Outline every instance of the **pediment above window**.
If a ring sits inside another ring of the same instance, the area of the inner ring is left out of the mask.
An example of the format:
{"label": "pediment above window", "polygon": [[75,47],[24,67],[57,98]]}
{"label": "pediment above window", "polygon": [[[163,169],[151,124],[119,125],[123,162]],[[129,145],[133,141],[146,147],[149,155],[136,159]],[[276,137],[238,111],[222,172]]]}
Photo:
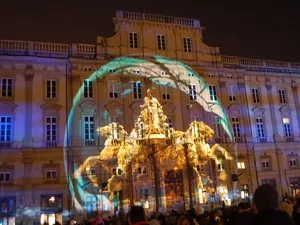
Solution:
{"label": "pediment above window", "polygon": [[137,112],[141,111],[141,105],[143,105],[143,102],[141,101],[137,101],[133,103],[130,105],[130,108],[133,110],[131,111]]}
{"label": "pediment above window", "polygon": [[289,114],[293,111],[292,110],[289,106],[284,106],[280,108],[279,111],[280,111],[282,115],[291,115]]}
{"label": "pediment above window", "polygon": [[15,103],[8,101],[6,101],[2,102],[1,100],[0,105],[0,113],[3,114],[10,114],[14,112],[18,105],[15,104]]}
{"label": "pediment above window", "polygon": [[270,161],[271,157],[271,156],[265,153],[259,157],[261,158],[259,159],[269,159]]}
{"label": "pediment above window", "polygon": [[229,112],[232,114],[239,114],[241,111],[241,106],[236,104],[231,104],[228,108]]}
{"label": "pediment above window", "polygon": [[60,164],[59,163],[55,163],[51,160],[50,159],[49,163],[44,164],[42,168],[43,168],[43,171],[52,170],[56,170],[57,172],[60,168]]}
{"label": "pediment above window", "polygon": [[94,101],[88,100],[83,102],[78,106],[83,110],[81,111],[83,111],[91,109],[96,109],[96,105]]}
{"label": "pediment above window", "polygon": [[169,103],[166,103],[162,105],[164,113],[166,114],[170,114],[168,115],[173,114],[174,114],[174,113],[176,109],[176,108],[173,104],[168,102]]}
{"label": "pediment above window", "polygon": [[11,172],[11,174],[14,170],[14,167],[13,166],[8,164],[9,163],[3,162],[0,166],[0,171],[3,172]]}
{"label": "pediment above window", "polygon": [[240,154],[237,156],[239,160],[246,160],[247,158],[247,156],[242,154]]}
{"label": "pediment above window", "polygon": [[48,102],[46,103],[45,103],[40,106],[43,111],[50,114],[52,113],[55,114],[53,113],[58,113],[59,111],[62,107],[63,106],[54,102]]}
{"label": "pediment above window", "polygon": [[290,153],[286,156],[290,157],[294,157],[297,158],[298,156],[298,154],[293,152]]}
{"label": "pediment above window", "polygon": [[122,107],[122,105],[117,101],[113,101],[105,105],[105,109],[110,112],[115,111],[117,109],[123,108]]}
{"label": "pediment above window", "polygon": [[266,110],[263,106],[256,106],[258,107],[254,107],[252,110],[256,116],[263,116]]}

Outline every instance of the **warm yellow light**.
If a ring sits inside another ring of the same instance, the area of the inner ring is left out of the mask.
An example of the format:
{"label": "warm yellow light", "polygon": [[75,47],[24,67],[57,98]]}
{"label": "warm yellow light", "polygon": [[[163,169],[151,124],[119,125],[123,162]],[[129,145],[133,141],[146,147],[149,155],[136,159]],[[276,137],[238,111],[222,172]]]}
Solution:
{"label": "warm yellow light", "polygon": [[288,118],[283,118],[283,123],[285,124],[289,124],[290,123],[290,119]]}

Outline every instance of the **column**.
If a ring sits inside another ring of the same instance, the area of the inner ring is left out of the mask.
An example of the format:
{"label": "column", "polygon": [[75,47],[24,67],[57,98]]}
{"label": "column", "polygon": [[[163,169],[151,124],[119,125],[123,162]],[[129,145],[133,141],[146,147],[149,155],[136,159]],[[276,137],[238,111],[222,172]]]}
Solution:
{"label": "column", "polygon": [[[70,114],[71,118],[69,119],[70,121],[70,130],[72,130],[72,140],[73,146],[81,146],[80,127],[80,123],[81,119],[80,116],[80,112],[79,107],[80,101],[79,99],[76,98],[76,93],[77,94],[80,88],[80,75],[76,75],[74,74],[71,79],[72,81],[72,94],[71,98],[73,102],[72,104],[73,110],[73,114]],[[83,93],[79,93],[80,96],[79,97],[81,100]],[[73,104],[76,102],[77,100],[77,104]]]}
{"label": "column", "polygon": [[[219,85],[220,87],[220,96],[219,94],[220,98],[219,98],[221,101],[221,107],[225,108],[225,104],[227,109],[228,97],[226,82],[224,81],[220,81]],[[225,132],[221,134],[222,144],[225,140],[225,142],[229,142],[230,141],[228,135],[227,137],[226,132]],[[230,120],[230,118],[226,118],[229,120]],[[226,140],[227,139],[229,140]]]}
{"label": "column", "polygon": [[[133,128],[134,124],[133,112],[130,106],[132,103],[133,93],[129,93],[131,94],[125,94],[124,96],[120,96],[120,98],[122,98],[121,102],[122,102],[123,111],[124,123],[124,127],[126,131],[131,132],[132,128]],[[130,77],[128,76],[122,75],[120,78],[121,84],[120,93],[127,93],[126,89],[132,89],[132,84],[128,84],[130,81]]]}
{"label": "column", "polygon": [[[105,77],[100,77],[102,78],[97,78],[96,82],[97,84],[97,88],[96,93],[97,95],[95,99],[96,101],[97,106],[96,111],[96,128],[99,128],[105,125],[106,125],[107,120],[106,116],[110,116],[109,115],[105,113],[106,108],[105,107],[105,103],[107,103],[108,93],[109,90],[105,91],[106,90],[105,83]],[[105,142],[106,139],[99,133],[101,132],[97,132],[96,134],[98,137],[98,144],[99,146],[103,146]],[[121,90],[119,94],[120,96],[121,92]]]}
{"label": "column", "polygon": [[32,111],[33,101],[32,97],[33,89],[32,91],[34,75],[32,70],[30,71],[26,71],[24,75],[25,81],[25,125],[24,136],[23,147],[32,147],[33,143],[32,130]]}
{"label": "column", "polygon": [[275,111],[274,108],[274,104],[272,94],[272,85],[268,84],[266,84],[268,100],[270,111],[272,125],[274,140],[275,142],[280,141],[279,139],[280,137],[278,133],[278,129],[276,121]]}
{"label": "column", "polygon": [[252,142],[252,138],[251,126],[248,109],[247,92],[246,94],[245,84],[243,83],[238,83],[238,89],[237,87],[238,96],[240,96],[239,102],[241,106],[242,115],[240,119],[241,119],[244,131],[244,133],[246,140],[243,140],[247,142]]}
{"label": "column", "polygon": [[254,147],[247,149],[248,161],[250,173],[251,179],[252,193],[254,194],[255,191],[259,184],[258,181],[257,172],[257,168],[255,156],[255,152],[253,148]]}
{"label": "column", "polygon": [[292,87],[291,85],[293,94],[296,109],[296,113],[298,122],[299,131],[300,133],[300,107],[298,93],[298,86],[296,86],[295,82],[292,82]]}

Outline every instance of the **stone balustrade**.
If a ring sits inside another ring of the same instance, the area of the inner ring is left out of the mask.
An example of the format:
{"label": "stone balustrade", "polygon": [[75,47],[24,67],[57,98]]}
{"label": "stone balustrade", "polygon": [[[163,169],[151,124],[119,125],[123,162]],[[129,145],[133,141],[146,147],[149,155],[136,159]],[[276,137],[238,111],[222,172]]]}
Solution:
{"label": "stone balustrade", "polygon": [[185,26],[189,27],[200,28],[200,21],[196,19],[192,19],[175,17],[158,15],[153,14],[141,13],[132,12],[124,11],[116,11],[116,18],[121,19],[135,20],[146,21],[154,22],[159,23],[165,23],[178,25]]}
{"label": "stone balustrade", "polygon": [[256,68],[275,69],[296,71],[300,72],[300,63],[294,62],[275,61],[271,60],[251,59],[233,56],[222,55],[221,57],[222,63],[226,66],[234,66],[244,68],[242,67]]}

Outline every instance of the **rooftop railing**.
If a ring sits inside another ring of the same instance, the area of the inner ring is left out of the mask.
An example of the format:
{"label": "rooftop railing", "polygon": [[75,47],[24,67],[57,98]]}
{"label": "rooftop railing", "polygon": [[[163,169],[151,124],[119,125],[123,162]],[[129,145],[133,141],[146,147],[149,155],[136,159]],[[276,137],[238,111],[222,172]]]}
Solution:
{"label": "rooftop railing", "polygon": [[291,62],[277,61],[270,60],[252,59],[233,56],[222,55],[221,58],[222,62],[225,66],[238,67],[242,68],[261,69],[272,70],[285,71],[289,71],[293,72],[294,71],[299,71],[300,73],[300,63],[295,62]]}
{"label": "rooftop railing", "polygon": [[175,24],[189,27],[200,28],[200,21],[196,19],[183,18],[159,15],[143,13],[130,12],[126,11],[118,11],[120,10],[116,11],[116,18],[120,18],[124,19],[135,20],[147,21],[160,23],[164,23]]}

